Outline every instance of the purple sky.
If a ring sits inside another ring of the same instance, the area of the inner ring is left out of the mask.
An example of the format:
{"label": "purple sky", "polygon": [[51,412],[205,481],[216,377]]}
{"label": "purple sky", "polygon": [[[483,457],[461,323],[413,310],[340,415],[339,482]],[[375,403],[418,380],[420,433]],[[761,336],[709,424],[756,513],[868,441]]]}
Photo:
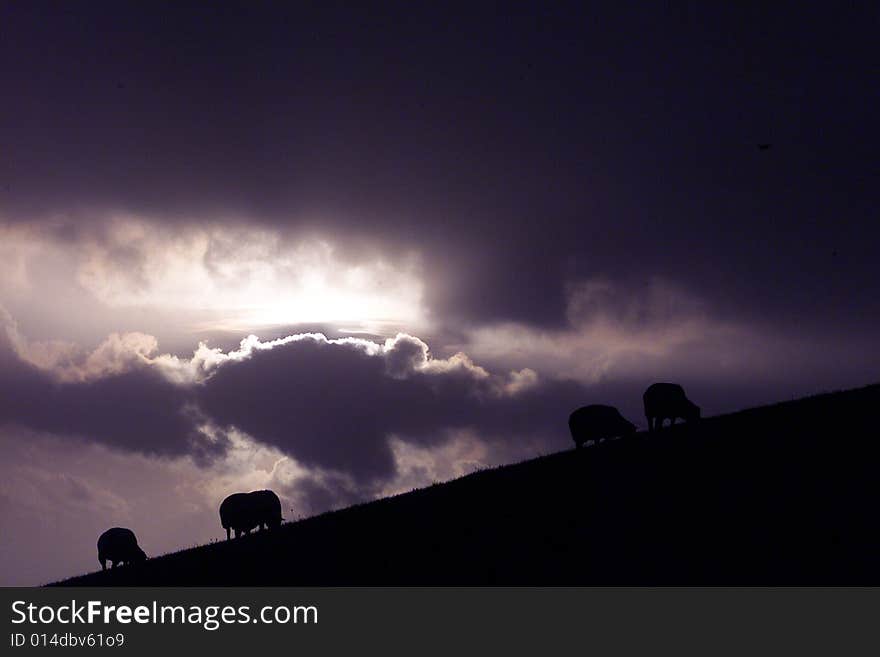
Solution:
{"label": "purple sky", "polygon": [[283,3],[50,3],[0,2],[0,509],[6,528],[0,547],[0,584],[35,584],[97,567],[95,540],[110,525],[131,526],[149,555],[222,537],[216,507],[228,493],[271,486],[291,519],[571,446],[565,419],[577,405],[609,402],[642,427],[641,392],[654,380],[680,381],[707,415],[880,379],[878,238],[878,7],[771,3],[773,7],[595,3],[486,10],[389,6],[307,9]]}

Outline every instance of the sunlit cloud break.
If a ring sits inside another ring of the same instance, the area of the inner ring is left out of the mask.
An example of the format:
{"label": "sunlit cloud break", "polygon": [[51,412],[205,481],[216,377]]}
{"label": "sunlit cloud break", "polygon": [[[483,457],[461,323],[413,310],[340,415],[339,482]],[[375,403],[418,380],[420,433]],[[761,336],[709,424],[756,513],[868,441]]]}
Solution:
{"label": "sunlit cloud break", "polygon": [[397,322],[413,325],[424,321],[421,312],[422,286],[417,274],[417,259],[411,254],[395,264],[379,258],[361,262],[342,262],[331,242],[313,236],[294,243],[273,231],[232,225],[196,227],[173,231],[158,231],[149,223],[130,218],[111,221],[101,240],[90,241],[79,282],[110,306],[152,306],[195,309],[227,314],[216,325],[238,330],[248,327],[330,321]]}
{"label": "sunlit cloud break", "polygon": [[[128,214],[93,218],[79,227],[66,220],[46,220],[22,229],[0,223],[0,255],[6,256],[0,264],[0,295],[33,294],[49,280],[56,281],[53,297],[62,292],[57,285],[68,286],[67,295],[85,294],[109,312],[154,311],[182,314],[191,319],[193,331],[225,330],[241,332],[276,326],[328,323],[356,330],[387,334],[403,328],[414,331],[427,324],[420,259],[415,251],[387,254],[368,249],[341,253],[336,243],[319,235],[288,236],[279,231],[235,222],[217,223],[196,222],[173,226]],[[46,304],[51,313],[53,300],[38,295],[33,302]]]}

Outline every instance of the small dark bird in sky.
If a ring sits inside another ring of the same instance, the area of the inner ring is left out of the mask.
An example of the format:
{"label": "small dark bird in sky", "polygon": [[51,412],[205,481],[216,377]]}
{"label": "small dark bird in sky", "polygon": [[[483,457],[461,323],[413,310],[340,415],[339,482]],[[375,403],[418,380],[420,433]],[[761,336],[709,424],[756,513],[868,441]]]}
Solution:
{"label": "small dark bird in sky", "polygon": [[770,149],[771,148],[771,144],[767,143],[760,143],[762,144],[758,144],[758,149],[762,151],[765,151]]}

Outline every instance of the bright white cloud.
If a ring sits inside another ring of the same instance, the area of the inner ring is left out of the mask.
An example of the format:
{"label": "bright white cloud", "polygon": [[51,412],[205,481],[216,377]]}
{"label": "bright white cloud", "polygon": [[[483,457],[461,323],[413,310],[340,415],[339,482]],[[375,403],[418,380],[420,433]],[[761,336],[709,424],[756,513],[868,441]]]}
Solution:
{"label": "bright white cloud", "polygon": [[7,294],[27,292],[30,288],[30,279],[28,271],[28,263],[41,255],[41,245],[30,226],[22,226],[4,225],[0,220],[0,294]]}
{"label": "bright white cloud", "polygon": [[164,228],[133,217],[117,217],[107,223],[102,232],[83,242],[84,257],[77,274],[80,284],[108,306],[189,309],[211,313],[210,326],[240,330],[271,325],[326,322],[346,322],[366,325],[388,323],[415,325],[424,322],[419,264],[415,254],[406,254],[391,261],[379,255],[356,263],[343,258],[332,243],[315,237],[292,243],[275,231],[232,224],[214,225],[193,224],[183,227]]}
{"label": "bright white cloud", "polygon": [[80,221],[60,219],[17,225],[0,221],[0,303],[9,307],[32,334],[44,327],[65,341],[120,332],[119,327],[177,337],[182,333],[245,332],[295,324],[326,324],[346,331],[390,335],[401,329],[420,330],[427,325],[421,264],[417,252],[381,252],[372,248],[340,250],[336,244],[314,235],[290,236],[276,230],[232,222],[166,224],[139,217],[121,215]]}

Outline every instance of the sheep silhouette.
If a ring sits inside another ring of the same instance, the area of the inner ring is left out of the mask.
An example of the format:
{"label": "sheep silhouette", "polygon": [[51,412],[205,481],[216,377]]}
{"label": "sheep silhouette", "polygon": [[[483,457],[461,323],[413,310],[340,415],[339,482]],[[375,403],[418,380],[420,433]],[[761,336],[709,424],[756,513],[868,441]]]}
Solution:
{"label": "sheep silhouette", "polygon": [[146,560],[147,556],[139,546],[135,534],[128,528],[114,527],[101,534],[97,542],[98,558],[103,570],[106,570],[107,562],[111,561],[111,568],[115,568],[117,565],[138,563]]}
{"label": "sheep silhouette", "polygon": [[269,529],[279,527],[282,521],[280,500],[272,490],[260,490],[247,493],[235,493],[225,498],[221,504],[219,511],[221,523],[227,534],[227,541],[230,537],[233,530],[236,538],[256,528]]}
{"label": "sheep silhouette", "polygon": [[593,441],[593,445],[598,445],[600,440],[631,434],[636,431],[636,426],[624,418],[615,407],[604,405],[589,405],[577,409],[569,416],[569,429],[577,448],[581,448],[587,441]]}
{"label": "sheep silhouette", "polygon": [[654,383],[648,387],[643,395],[644,409],[650,431],[662,428],[664,419],[670,419],[670,426],[675,424],[677,417],[689,422],[700,420],[701,412],[699,407],[688,399],[681,385],[670,383]]}

